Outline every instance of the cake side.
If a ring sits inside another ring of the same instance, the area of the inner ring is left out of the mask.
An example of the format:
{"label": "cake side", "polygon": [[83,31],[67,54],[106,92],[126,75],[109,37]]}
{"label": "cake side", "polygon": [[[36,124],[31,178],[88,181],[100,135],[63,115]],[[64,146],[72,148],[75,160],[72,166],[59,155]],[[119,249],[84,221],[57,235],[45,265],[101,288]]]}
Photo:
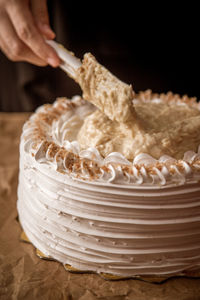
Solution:
{"label": "cake side", "polygon": [[101,185],[71,178],[65,174],[57,174],[57,171],[50,166],[37,163],[34,159],[22,151],[20,178],[18,194],[18,206],[19,218],[23,228],[32,243],[45,254],[65,264],[69,264],[78,269],[110,273],[122,276],[147,275],[171,275],[184,273],[184,271],[191,270],[200,270],[200,257],[199,253],[200,243],[200,187],[198,183],[181,186],[165,187],[128,188],[123,186],[113,184]]}

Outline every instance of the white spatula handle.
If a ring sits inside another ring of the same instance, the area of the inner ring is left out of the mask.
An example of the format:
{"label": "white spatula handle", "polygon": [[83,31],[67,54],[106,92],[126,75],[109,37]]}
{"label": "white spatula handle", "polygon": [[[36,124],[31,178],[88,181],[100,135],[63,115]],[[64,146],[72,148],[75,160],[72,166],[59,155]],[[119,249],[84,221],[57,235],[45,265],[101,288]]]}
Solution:
{"label": "white spatula handle", "polygon": [[76,78],[76,71],[81,65],[81,60],[74,56],[74,54],[66,49],[60,44],[54,41],[50,40],[47,40],[49,41],[45,41],[52,47],[53,47],[56,52],[60,58],[62,62],[61,61],[60,68],[62,69],[71,77],[74,79]]}

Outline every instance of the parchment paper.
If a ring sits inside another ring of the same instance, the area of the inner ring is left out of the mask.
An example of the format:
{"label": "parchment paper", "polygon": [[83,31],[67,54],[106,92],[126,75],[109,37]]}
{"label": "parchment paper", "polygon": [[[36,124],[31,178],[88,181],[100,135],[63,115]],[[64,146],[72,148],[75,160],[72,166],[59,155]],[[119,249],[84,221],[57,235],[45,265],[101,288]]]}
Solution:
{"label": "parchment paper", "polygon": [[7,300],[13,299],[36,300],[59,300],[63,299],[74,300],[74,299],[87,300],[99,299],[120,300],[124,299],[129,300],[194,300],[200,299],[200,278],[196,279],[190,278],[172,278],[160,284],[156,284],[134,279],[114,282],[106,281],[99,276],[94,274],[73,274],[65,271],[62,265],[56,262],[42,260],[36,256],[34,247],[32,245],[20,242],[21,227],[16,219],[17,215],[16,206],[17,197],[16,193],[18,177],[18,148],[22,125],[27,118],[28,114],[21,113],[10,114],[0,113],[0,300]]}

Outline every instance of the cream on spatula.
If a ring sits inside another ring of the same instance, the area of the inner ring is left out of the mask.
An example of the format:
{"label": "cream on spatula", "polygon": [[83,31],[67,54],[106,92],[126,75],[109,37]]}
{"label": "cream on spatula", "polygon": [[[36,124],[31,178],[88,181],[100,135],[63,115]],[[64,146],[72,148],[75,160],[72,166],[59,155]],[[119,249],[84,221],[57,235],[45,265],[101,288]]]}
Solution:
{"label": "cream on spatula", "polygon": [[83,98],[94,104],[97,107],[110,119],[122,123],[127,123],[132,122],[137,123],[138,119],[132,101],[134,96],[134,92],[131,85],[126,84],[120,80],[105,68],[105,67],[98,63],[94,56],[90,53],[86,53],[82,61],[74,56],[74,54],[66,49],[61,45],[54,41],[47,41],[47,43],[53,47],[62,61],[60,67],[71,77],[79,84],[83,92]]}

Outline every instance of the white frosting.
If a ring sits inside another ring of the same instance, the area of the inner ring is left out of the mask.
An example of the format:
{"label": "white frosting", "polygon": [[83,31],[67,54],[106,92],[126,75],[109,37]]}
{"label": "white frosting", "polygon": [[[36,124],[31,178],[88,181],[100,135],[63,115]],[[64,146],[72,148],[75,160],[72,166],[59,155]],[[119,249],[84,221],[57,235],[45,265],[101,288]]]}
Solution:
{"label": "white frosting", "polygon": [[[112,153],[104,159],[94,147],[81,151],[75,139],[78,129],[81,125],[84,117],[93,108],[85,104],[65,113],[55,121],[52,126],[41,121],[41,125],[45,129],[47,141],[54,141],[58,145],[74,153],[80,163],[79,178],[76,178],[76,165],[70,172],[65,160],[60,159],[59,151],[52,157],[51,150],[52,144],[46,150],[44,140],[36,146],[33,137],[36,126],[34,121],[37,114],[32,116],[31,121],[24,126],[20,147],[20,173],[18,193],[18,209],[20,221],[26,234],[34,245],[45,254],[65,264],[70,264],[79,269],[129,276],[149,274],[158,275],[166,274],[171,275],[190,270],[200,270],[200,192],[198,162],[194,168],[196,160],[200,157],[200,151],[196,153],[189,151],[185,153],[184,160],[178,162],[170,157],[162,156],[158,161],[146,154],[139,154],[132,163],[125,158],[119,153]],[[85,160],[92,169],[100,165],[100,172],[92,181],[90,172],[85,166]],[[48,109],[43,107],[36,112],[42,112]],[[79,101],[77,97],[74,102]],[[150,172],[148,166],[152,167]]]}

